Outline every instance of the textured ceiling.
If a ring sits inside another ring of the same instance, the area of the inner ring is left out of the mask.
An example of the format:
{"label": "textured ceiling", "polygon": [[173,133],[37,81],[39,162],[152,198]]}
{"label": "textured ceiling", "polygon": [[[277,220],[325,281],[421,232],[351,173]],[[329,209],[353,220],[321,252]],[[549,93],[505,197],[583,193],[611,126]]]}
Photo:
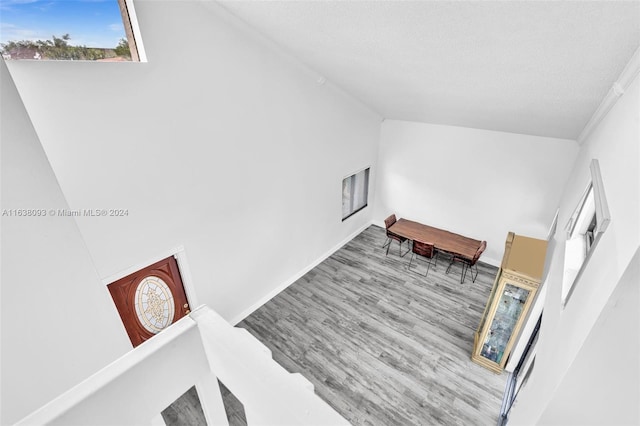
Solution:
{"label": "textured ceiling", "polygon": [[470,1],[221,1],[222,6],[330,81],[366,104],[385,118],[462,126],[518,133],[576,139],[640,43],[640,1]]}

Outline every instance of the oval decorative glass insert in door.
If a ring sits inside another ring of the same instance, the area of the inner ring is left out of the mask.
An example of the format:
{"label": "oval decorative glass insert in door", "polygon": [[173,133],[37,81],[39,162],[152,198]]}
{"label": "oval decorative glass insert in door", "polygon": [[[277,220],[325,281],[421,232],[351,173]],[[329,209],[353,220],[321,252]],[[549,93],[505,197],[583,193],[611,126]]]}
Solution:
{"label": "oval decorative glass insert in door", "polygon": [[142,326],[151,333],[156,334],[173,322],[174,314],[175,313],[173,296],[170,288],[161,278],[154,276],[149,276],[141,280],[136,289],[134,301],[136,314]]}
{"label": "oval decorative glass insert in door", "polygon": [[191,312],[175,257],[169,257],[126,276],[112,283],[107,286],[117,309],[126,331],[134,347],[151,338]]}

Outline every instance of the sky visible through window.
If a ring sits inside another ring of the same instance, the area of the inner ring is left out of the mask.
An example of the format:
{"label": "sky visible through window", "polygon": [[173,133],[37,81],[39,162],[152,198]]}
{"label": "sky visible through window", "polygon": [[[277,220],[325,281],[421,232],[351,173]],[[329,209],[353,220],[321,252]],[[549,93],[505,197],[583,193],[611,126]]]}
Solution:
{"label": "sky visible through window", "polygon": [[52,40],[52,36],[59,37],[69,34],[68,44],[74,46],[84,46],[92,48],[115,48],[121,39],[126,39],[124,27],[119,6],[117,0],[0,0],[0,43],[5,44],[11,41],[23,41]]}

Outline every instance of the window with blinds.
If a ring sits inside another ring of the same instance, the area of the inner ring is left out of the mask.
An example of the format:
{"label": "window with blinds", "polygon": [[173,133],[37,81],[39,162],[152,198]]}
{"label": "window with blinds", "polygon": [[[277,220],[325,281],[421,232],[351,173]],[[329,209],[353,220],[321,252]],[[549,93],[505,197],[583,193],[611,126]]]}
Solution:
{"label": "window with blinds", "polygon": [[344,179],[342,185],[342,220],[345,220],[367,206],[368,198],[369,174],[370,168],[366,168]]}

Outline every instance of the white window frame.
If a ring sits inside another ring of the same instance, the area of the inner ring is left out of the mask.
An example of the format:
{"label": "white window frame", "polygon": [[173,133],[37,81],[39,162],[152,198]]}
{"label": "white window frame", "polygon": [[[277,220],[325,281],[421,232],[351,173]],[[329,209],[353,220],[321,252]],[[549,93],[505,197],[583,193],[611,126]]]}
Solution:
{"label": "white window frame", "polygon": [[596,247],[611,220],[598,160],[593,158],[590,165],[591,180],[587,186],[565,228],[567,232],[567,239],[565,243],[565,251],[564,270],[562,288],[562,307],[566,306]]}
{"label": "white window frame", "polygon": [[142,43],[142,39],[133,0],[118,0],[118,4],[119,4],[126,36],[130,49],[132,62],[147,62],[147,57]]}

